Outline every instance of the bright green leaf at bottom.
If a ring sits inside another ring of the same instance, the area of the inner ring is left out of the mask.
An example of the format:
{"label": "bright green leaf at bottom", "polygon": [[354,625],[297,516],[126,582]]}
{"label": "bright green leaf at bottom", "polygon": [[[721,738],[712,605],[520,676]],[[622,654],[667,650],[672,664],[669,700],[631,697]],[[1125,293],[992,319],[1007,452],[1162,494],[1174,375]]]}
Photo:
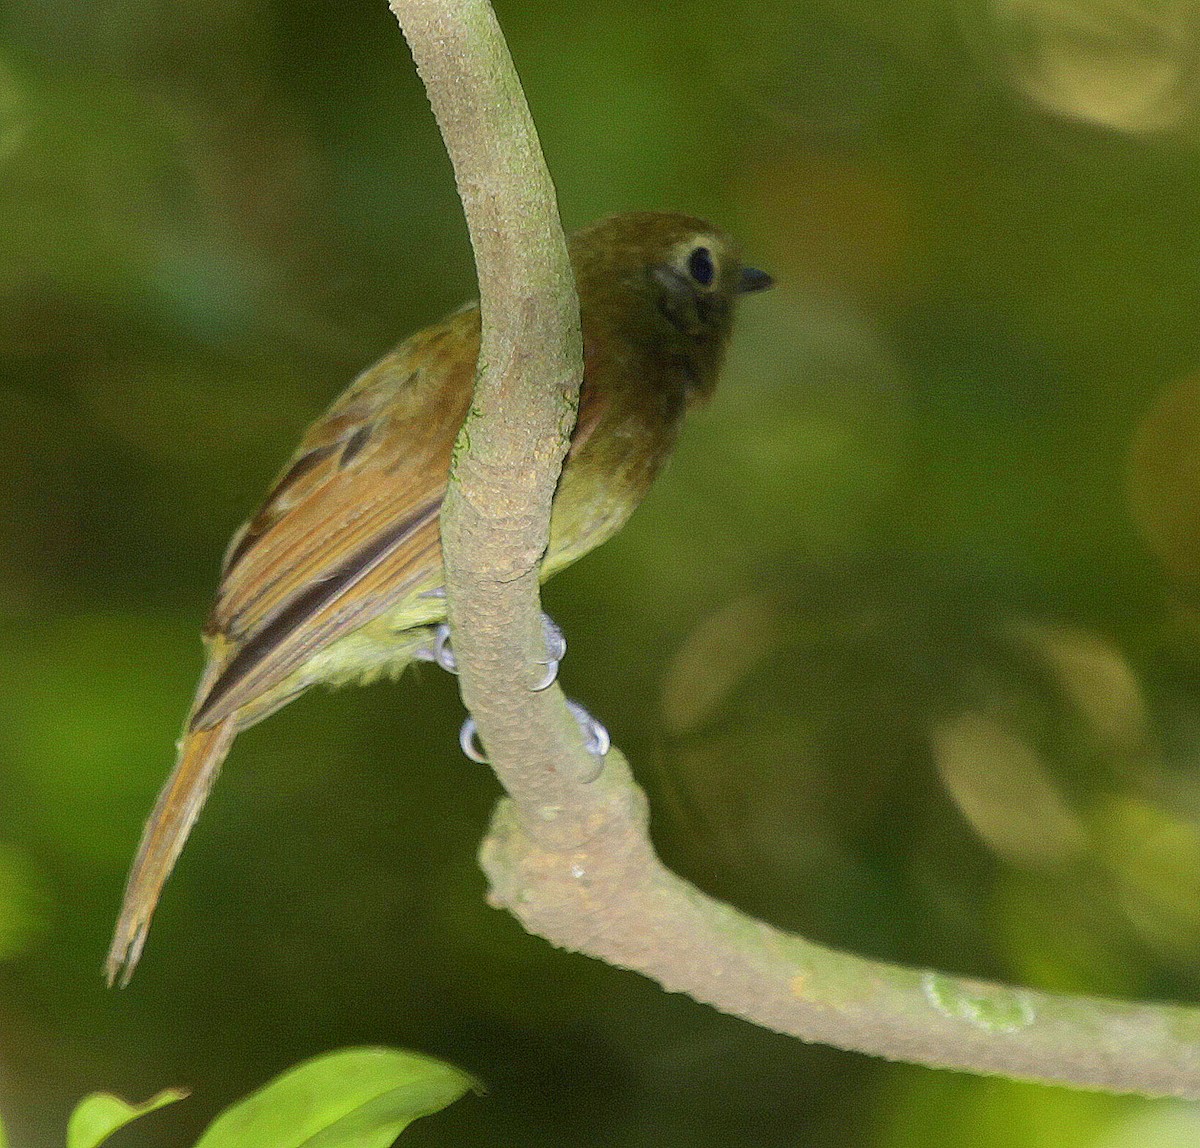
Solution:
{"label": "bright green leaf at bottom", "polygon": [[217,1117],[194,1148],[388,1148],[413,1119],[436,1112],[455,1100],[476,1083],[468,1075],[444,1063],[422,1055],[381,1048],[357,1048],[328,1053],[289,1070]]}
{"label": "bright green leaf at bottom", "polygon": [[[185,1098],[189,1093],[179,1089],[166,1089],[140,1105],[131,1104],[112,1094],[98,1093],[86,1097],[77,1105],[69,1120],[67,1134],[67,1148],[94,1148],[120,1128],[141,1116],[169,1104]],[[4,1141],[0,1135],[0,1148],[4,1148]]]}

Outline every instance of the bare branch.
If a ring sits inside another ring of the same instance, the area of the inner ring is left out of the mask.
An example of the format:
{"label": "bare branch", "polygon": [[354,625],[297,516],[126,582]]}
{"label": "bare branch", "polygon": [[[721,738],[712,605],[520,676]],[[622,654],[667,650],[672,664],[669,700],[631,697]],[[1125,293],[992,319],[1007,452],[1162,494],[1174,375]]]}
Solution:
{"label": "bare branch", "polygon": [[586,848],[569,851],[548,850],[525,834],[509,802],[500,806],[481,854],[494,904],[508,908],[529,931],[564,947],[646,975],[670,991],[681,992],[764,1027],[808,1040],[913,1063],[1103,1090],[1200,1098],[1200,1010],[1165,1004],[1142,1004],[1044,993],[872,961],[828,949],[748,917],[708,897],[664,868],[650,845],[643,802],[623,760],[610,753],[605,775],[621,774],[625,799],[622,818],[611,817]]}
{"label": "bare branch", "polygon": [[460,437],[442,527],[449,604],[463,695],[510,800],[502,803],[481,852],[495,904],[510,909],[529,930],[559,945],[642,973],[673,990],[779,1032],[894,1059],[1090,1088],[1200,1098],[1200,1010],[1045,994],[879,963],[834,952],[774,929],[707,897],[664,869],[649,844],[644,799],[619,752],[611,751],[600,779],[590,784],[591,763],[557,687],[532,693],[541,642],[536,571],[547,540],[550,504],[573,422],[581,369],[578,309],[552,188],[518,79],[487,0],[390,0],[412,49],[452,159],[474,247],[482,299],[483,341],[474,405]]}
{"label": "bare branch", "polygon": [[411,49],[450,154],[475,254],[481,295],[482,345],[473,406],[459,437],[451,481],[441,520],[448,603],[463,696],[496,772],[531,823],[531,830],[547,843],[572,843],[586,839],[592,796],[570,780],[595,772],[558,687],[532,693],[543,643],[538,600],[538,566],[547,542],[551,501],[574,422],[583,367],[577,300],[552,184],[511,58],[488,0],[390,0]]}

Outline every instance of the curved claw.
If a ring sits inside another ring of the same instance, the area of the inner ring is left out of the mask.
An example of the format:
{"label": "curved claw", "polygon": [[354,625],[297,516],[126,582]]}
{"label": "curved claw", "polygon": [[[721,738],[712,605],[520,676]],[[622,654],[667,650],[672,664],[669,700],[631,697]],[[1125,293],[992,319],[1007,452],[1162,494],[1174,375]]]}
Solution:
{"label": "curved claw", "polygon": [[529,687],[532,692],[541,692],[553,684],[557,677],[559,666],[559,661],[555,659],[543,662],[535,663],[546,667],[546,671],[536,684]]}
{"label": "curved claw", "polygon": [[584,736],[586,749],[595,759],[595,770],[582,779],[585,783],[590,783],[599,777],[603,769],[603,760],[611,747],[611,737],[605,726],[599,722],[578,702],[567,698],[566,705],[579,726]]}
{"label": "curved claw", "polygon": [[537,663],[546,667],[546,673],[537,683],[530,687],[533,692],[539,692],[549,687],[556,680],[560,663],[566,652],[567,646],[565,635],[561,629],[548,614],[542,613],[542,620],[546,657]]}
{"label": "curved claw", "polygon": [[563,631],[548,614],[543,613],[541,617],[546,648],[547,664],[552,661],[560,662],[565,655],[567,648],[567,641]]}
{"label": "curved claw", "polygon": [[568,708],[583,732],[585,739],[585,746],[591,755],[603,758],[611,747],[611,737],[606,728],[591,715],[582,704],[568,698],[566,702]]}
{"label": "curved claw", "polygon": [[467,758],[480,764],[488,764],[488,760],[478,741],[476,722],[473,717],[467,716],[460,729],[459,738],[460,747]]}
{"label": "curved claw", "polygon": [[436,630],[432,652],[432,660],[448,673],[457,674],[457,663],[450,640],[450,628],[448,623],[443,622],[439,624]]}

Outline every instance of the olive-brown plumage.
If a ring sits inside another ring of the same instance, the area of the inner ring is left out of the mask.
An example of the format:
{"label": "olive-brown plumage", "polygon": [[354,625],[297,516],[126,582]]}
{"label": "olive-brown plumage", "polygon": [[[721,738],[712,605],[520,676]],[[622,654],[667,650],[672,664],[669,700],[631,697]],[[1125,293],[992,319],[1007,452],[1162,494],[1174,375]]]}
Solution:
{"label": "olive-brown plumage", "polygon": [[[147,823],[130,875],[106,967],[109,982],[127,982],[140,956],[158,897],[235,736],[314,684],[359,681],[397,672],[429,646],[434,627],[445,619],[439,517],[455,438],[470,402],[480,338],[479,309],[471,305],[413,336],[359,377],[308,432],[256,515],[236,534],[226,555],[217,600],[205,630],[207,663],[179,745],[178,761]],[[585,368],[578,420],[553,506],[550,539],[541,572],[544,580],[612,535],[640,502],[673,446],[685,411],[711,394],[723,359],[736,295],[770,285],[769,277],[743,265],[731,240],[701,220],[673,214],[637,213],[607,218],[578,233],[569,245],[581,303]]]}

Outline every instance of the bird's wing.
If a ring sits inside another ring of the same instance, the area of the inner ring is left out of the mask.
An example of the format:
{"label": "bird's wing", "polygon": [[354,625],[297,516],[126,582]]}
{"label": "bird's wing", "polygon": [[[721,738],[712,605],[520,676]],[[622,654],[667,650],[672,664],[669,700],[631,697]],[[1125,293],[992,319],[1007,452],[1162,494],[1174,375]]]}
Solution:
{"label": "bird's wing", "polygon": [[221,586],[207,630],[212,661],[211,684],[197,699],[190,724],[195,730],[212,727],[278,685],[313,653],[389,610],[408,591],[439,577],[441,558],[438,520],[456,434],[466,414],[479,344],[479,313],[472,308],[418,334],[362,375],[311,429],[258,512],[234,538],[226,556]]}

